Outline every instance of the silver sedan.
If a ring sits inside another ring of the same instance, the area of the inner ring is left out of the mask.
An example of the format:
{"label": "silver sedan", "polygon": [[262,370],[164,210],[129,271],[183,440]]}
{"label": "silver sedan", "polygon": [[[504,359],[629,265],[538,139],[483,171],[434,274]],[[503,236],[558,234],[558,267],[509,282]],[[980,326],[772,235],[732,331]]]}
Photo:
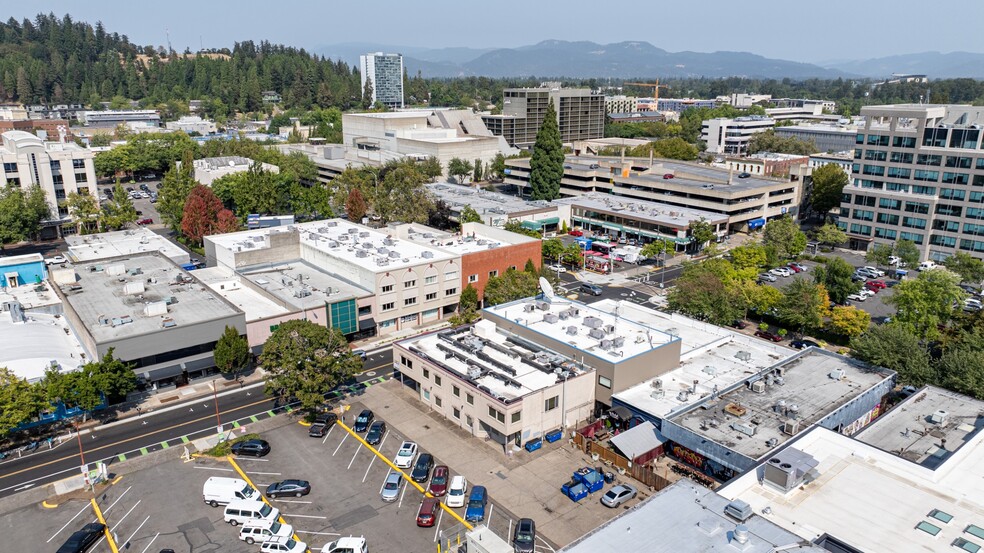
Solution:
{"label": "silver sedan", "polygon": [[611,488],[601,499],[601,503],[606,506],[614,509],[637,495],[637,490],[632,486],[627,484],[623,484]]}

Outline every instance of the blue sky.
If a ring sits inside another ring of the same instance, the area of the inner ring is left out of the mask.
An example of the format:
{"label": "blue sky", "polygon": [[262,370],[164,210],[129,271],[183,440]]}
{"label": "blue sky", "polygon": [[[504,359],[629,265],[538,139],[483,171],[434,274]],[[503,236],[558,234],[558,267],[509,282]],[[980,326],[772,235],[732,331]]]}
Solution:
{"label": "blue sky", "polygon": [[101,20],[108,30],[127,34],[134,43],[163,45],[167,27],[174,48],[231,47],[235,41],[264,39],[318,51],[321,46],[345,42],[424,47],[466,46],[482,48],[523,46],[548,39],[592,41],[602,43],[641,39],[669,51],[747,51],[768,57],[815,63],[832,60],[863,59],[926,51],[961,51],[984,52],[984,36],[967,25],[971,22],[984,23],[984,1],[978,0],[734,0],[609,2],[596,0],[426,0],[320,1],[176,0],[52,0],[37,2],[0,0],[0,12],[20,19],[48,11],[93,23]]}

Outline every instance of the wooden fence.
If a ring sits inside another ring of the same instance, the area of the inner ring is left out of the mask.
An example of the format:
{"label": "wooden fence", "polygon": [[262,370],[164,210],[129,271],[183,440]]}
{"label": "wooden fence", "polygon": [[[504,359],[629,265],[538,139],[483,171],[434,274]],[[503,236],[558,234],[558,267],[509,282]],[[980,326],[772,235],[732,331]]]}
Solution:
{"label": "wooden fence", "polygon": [[597,454],[599,460],[612,470],[624,469],[625,474],[640,482],[644,485],[658,491],[670,485],[672,483],[655,472],[649,463],[641,464],[633,463],[628,459],[605,446],[602,442],[591,440],[578,433],[574,433],[573,441],[576,447],[586,454],[590,455]]}

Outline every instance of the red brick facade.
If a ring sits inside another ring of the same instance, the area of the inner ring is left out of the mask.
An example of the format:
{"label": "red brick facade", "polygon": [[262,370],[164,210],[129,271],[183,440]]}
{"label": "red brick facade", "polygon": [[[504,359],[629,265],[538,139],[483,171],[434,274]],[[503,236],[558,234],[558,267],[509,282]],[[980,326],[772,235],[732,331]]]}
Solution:
{"label": "red brick facade", "polygon": [[[462,291],[470,284],[477,290],[479,299],[483,299],[485,286],[490,276],[490,272],[497,271],[498,276],[504,274],[509,268],[514,267],[518,270],[523,270],[528,260],[532,260],[538,270],[541,266],[541,252],[542,242],[538,240],[531,242],[513,245],[505,245],[495,248],[462,255]],[[477,279],[474,283],[469,280],[472,275],[477,275]]]}

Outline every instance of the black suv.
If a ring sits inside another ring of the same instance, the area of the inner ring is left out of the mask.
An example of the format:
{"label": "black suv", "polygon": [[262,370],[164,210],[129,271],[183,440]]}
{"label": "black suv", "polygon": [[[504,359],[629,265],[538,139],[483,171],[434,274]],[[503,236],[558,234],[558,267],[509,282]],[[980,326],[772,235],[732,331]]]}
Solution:
{"label": "black suv", "polygon": [[534,545],[536,534],[535,523],[532,519],[526,518],[521,518],[515,527],[513,539],[513,545],[515,553],[535,553]]}
{"label": "black suv", "polygon": [[57,551],[57,553],[85,553],[103,534],[105,527],[102,523],[89,523],[80,530],[72,534],[68,539]]}
{"label": "black suv", "polygon": [[429,479],[431,470],[434,465],[434,460],[432,455],[428,453],[423,453],[419,455],[411,475],[412,480],[419,483],[425,482]]}
{"label": "black suv", "polygon": [[370,445],[379,445],[383,437],[386,433],[387,429],[385,422],[381,421],[375,421],[371,426],[365,438],[366,442]]}
{"label": "black suv", "polygon": [[231,447],[231,451],[234,455],[243,456],[247,456],[262,457],[266,455],[271,451],[271,447],[266,441],[258,439],[253,439],[235,443]]}
{"label": "black suv", "polygon": [[353,429],[356,432],[366,432],[374,419],[374,414],[370,409],[365,409],[357,416]]}

